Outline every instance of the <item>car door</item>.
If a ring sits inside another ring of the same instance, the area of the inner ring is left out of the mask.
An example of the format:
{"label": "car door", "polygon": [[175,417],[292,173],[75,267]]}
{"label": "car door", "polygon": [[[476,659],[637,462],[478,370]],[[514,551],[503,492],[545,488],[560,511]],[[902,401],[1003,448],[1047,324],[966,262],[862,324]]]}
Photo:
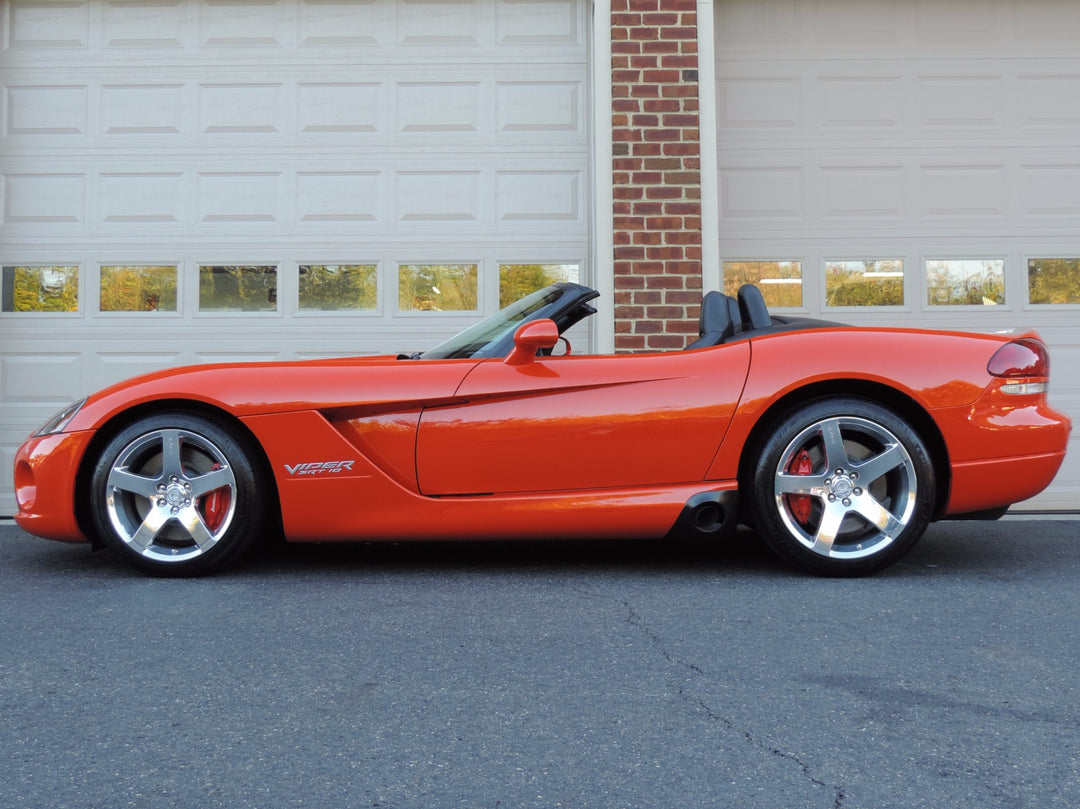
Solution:
{"label": "car door", "polygon": [[482,361],[467,375],[454,396],[458,403],[423,410],[417,436],[417,473],[421,492],[427,495],[461,495],[619,488],[698,481],[704,478],[736,408],[751,360],[748,341],[709,350],[649,355],[539,357],[519,365],[499,358]]}

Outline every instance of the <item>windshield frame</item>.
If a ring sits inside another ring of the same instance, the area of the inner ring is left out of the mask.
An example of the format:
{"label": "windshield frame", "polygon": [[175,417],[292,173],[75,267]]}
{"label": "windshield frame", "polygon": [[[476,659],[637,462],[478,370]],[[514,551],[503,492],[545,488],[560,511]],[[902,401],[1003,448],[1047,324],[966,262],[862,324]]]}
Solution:
{"label": "windshield frame", "polygon": [[[430,349],[414,357],[423,360],[501,357],[508,355],[513,345],[513,334],[521,324],[540,319],[553,319],[561,332],[595,310],[583,304],[599,295],[595,290],[573,282],[559,282],[531,293]],[[568,317],[580,307],[584,309],[577,317]]]}

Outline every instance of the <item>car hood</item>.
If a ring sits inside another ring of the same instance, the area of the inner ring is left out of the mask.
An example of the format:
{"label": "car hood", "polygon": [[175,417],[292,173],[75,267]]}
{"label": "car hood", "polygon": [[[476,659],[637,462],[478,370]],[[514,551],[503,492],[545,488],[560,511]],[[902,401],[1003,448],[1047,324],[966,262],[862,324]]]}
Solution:
{"label": "car hood", "polygon": [[326,410],[355,407],[369,408],[381,404],[451,400],[461,380],[481,359],[425,361],[400,360],[391,355],[382,356],[260,363],[236,363],[193,366],[162,370],[129,379],[92,394],[67,427],[68,432],[97,429],[118,412],[152,402],[176,404],[199,403],[223,409],[238,417],[302,410]]}

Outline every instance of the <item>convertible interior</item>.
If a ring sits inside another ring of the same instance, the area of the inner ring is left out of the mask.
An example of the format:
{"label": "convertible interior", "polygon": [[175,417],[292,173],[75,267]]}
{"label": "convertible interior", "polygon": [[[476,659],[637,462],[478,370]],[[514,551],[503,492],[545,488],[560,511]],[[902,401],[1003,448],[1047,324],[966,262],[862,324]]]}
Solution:
{"label": "convertible interior", "polygon": [[708,347],[771,333],[818,328],[844,326],[845,324],[804,317],[780,317],[770,314],[760,289],[752,284],[745,284],[738,289],[735,298],[716,291],[707,292],[703,297],[699,322],[699,337],[686,346],[686,350]]}

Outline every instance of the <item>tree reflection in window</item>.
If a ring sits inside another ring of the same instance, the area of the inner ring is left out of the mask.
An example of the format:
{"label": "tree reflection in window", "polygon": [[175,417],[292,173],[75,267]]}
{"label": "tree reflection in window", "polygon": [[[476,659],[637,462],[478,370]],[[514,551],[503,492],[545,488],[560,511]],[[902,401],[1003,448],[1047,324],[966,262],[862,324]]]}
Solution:
{"label": "tree reflection in window", "polygon": [[579,282],[580,268],[578,264],[499,264],[499,307],[503,308],[533,292],[557,282]]}
{"label": "tree reflection in window", "polygon": [[399,311],[477,311],[477,284],[478,266],[474,264],[399,264]]}
{"label": "tree reflection in window", "polygon": [[301,311],[373,310],[377,309],[377,293],[378,287],[377,264],[349,264],[319,265],[311,264],[299,266],[299,307]]}
{"label": "tree reflection in window", "polygon": [[941,259],[926,261],[927,283],[927,303],[932,306],[937,305],[1001,305],[1005,303],[1004,259]]}
{"label": "tree reflection in window", "polygon": [[11,312],[78,312],[79,267],[75,266],[4,266],[0,279],[0,293],[2,300],[0,311]]}
{"label": "tree reflection in window", "polygon": [[1080,304],[1080,258],[1035,258],[1028,260],[1028,278],[1029,300],[1031,304],[1045,305]]}
{"label": "tree reflection in window", "polygon": [[177,312],[177,285],[178,269],[176,265],[138,266],[101,266],[99,307],[101,312],[141,312],[156,311]]}
{"label": "tree reflection in window", "polygon": [[724,261],[723,266],[723,281],[725,294],[735,296],[739,287],[745,284],[752,284],[759,287],[766,303],[771,308],[795,308],[803,306],[803,294],[802,263],[798,261],[784,260],[752,260],[748,261]]}
{"label": "tree reflection in window", "polygon": [[833,260],[825,262],[826,305],[830,307],[898,306],[904,305],[904,262],[900,260]]}
{"label": "tree reflection in window", "polygon": [[241,312],[254,311],[275,311],[277,307],[277,266],[254,266],[214,265],[200,266],[199,293],[199,311]]}

